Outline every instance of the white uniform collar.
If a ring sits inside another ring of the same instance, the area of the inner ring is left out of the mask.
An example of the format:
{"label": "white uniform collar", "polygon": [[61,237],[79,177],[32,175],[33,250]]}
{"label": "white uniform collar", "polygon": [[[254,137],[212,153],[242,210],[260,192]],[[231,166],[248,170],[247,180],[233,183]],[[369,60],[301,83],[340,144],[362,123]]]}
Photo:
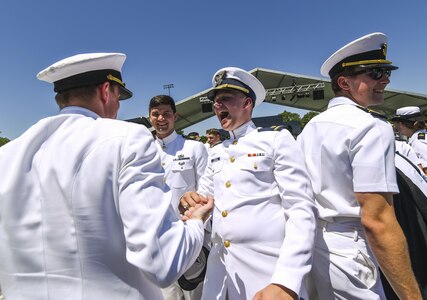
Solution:
{"label": "white uniform collar", "polygon": [[242,125],[236,129],[232,131],[229,131],[230,137],[230,139],[236,140],[252,131],[252,130],[256,129],[256,127],[252,120],[250,120]]}
{"label": "white uniform collar", "polygon": [[332,98],[329,102],[328,107],[328,109],[335,106],[342,105],[347,104],[345,105],[350,105],[359,106],[357,103],[352,100],[348,98],[343,96],[339,96],[339,97]]}
{"label": "white uniform collar", "polygon": [[88,109],[78,106],[67,106],[60,110],[59,114],[79,114],[96,119],[100,117],[99,115],[98,115],[94,112]]}
{"label": "white uniform collar", "polygon": [[163,147],[167,147],[165,146],[173,142],[178,136],[179,135],[175,132],[177,131],[173,131],[170,135],[162,139],[157,137],[156,138],[156,142],[160,144]]}

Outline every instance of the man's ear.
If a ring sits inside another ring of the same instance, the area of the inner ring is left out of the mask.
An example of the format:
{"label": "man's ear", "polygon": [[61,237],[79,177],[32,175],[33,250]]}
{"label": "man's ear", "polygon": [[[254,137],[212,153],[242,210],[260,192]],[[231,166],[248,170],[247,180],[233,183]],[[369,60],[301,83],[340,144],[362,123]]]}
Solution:
{"label": "man's ear", "polygon": [[337,79],[337,83],[342,90],[347,91],[350,89],[349,82],[347,78],[343,76],[341,76]]}
{"label": "man's ear", "polygon": [[110,83],[107,81],[99,85],[100,97],[103,103],[105,103],[107,102],[109,98],[110,88]]}
{"label": "man's ear", "polygon": [[245,107],[248,106],[252,108],[254,105],[254,100],[252,98],[248,97],[246,97],[244,105]]}

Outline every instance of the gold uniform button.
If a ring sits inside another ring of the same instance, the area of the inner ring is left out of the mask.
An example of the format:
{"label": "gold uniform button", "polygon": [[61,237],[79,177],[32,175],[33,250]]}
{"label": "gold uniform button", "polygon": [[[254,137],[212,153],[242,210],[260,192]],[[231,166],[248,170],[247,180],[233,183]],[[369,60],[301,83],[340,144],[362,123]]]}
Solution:
{"label": "gold uniform button", "polygon": [[225,240],[224,243],[224,245],[227,249],[231,244],[229,240]]}
{"label": "gold uniform button", "polygon": [[232,144],[235,145],[238,143],[237,140],[234,140]]}
{"label": "gold uniform button", "polygon": [[229,188],[231,185],[230,181],[227,181],[225,184],[226,188]]}
{"label": "gold uniform button", "polygon": [[258,168],[257,164],[255,163],[254,162],[253,167],[256,171]]}
{"label": "gold uniform button", "polygon": [[160,165],[165,166],[165,163],[164,162]]}
{"label": "gold uniform button", "polygon": [[221,213],[223,217],[227,217],[228,213],[228,211],[227,210],[223,210],[225,211],[221,211],[223,212]]}
{"label": "gold uniform button", "polygon": [[235,162],[235,157],[233,156],[231,157],[230,158],[230,162],[233,163]]}

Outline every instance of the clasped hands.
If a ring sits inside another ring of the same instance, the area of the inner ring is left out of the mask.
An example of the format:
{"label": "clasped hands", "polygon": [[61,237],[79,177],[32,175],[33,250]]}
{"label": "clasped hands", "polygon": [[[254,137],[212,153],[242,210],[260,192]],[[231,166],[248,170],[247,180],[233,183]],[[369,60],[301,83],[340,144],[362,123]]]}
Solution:
{"label": "clasped hands", "polygon": [[214,206],[214,202],[213,197],[209,196],[204,196],[195,192],[187,192],[181,197],[179,205],[179,210],[182,216],[181,218],[184,222],[190,219],[199,219],[205,222],[209,217],[212,211]]}

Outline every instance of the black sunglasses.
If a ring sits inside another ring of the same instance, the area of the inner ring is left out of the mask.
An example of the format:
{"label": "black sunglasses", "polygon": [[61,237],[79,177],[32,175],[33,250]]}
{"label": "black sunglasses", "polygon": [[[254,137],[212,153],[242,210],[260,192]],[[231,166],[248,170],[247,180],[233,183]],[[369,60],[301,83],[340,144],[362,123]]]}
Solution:
{"label": "black sunglasses", "polygon": [[387,77],[387,78],[391,76],[391,71],[393,70],[381,68],[369,68],[371,69],[366,69],[354,72],[350,75],[368,74],[367,75],[374,80],[380,80],[385,74]]}

